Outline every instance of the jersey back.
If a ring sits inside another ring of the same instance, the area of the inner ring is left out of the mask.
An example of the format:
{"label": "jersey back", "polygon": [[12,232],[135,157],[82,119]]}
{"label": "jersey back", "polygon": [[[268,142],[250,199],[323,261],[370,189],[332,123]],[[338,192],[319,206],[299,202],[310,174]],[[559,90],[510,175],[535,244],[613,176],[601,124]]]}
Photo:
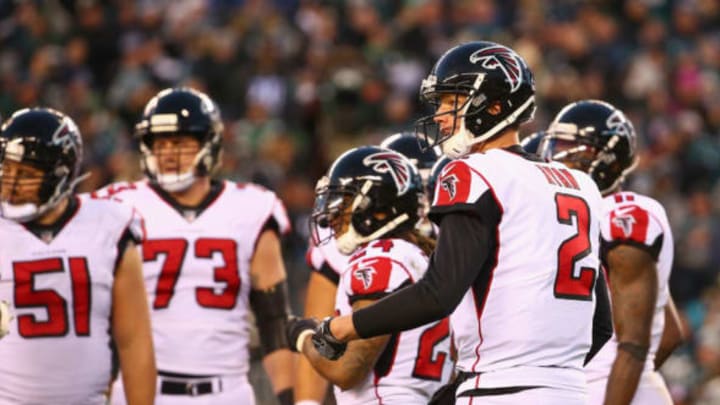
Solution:
{"label": "jersey back", "polygon": [[129,232],[134,232],[133,240],[139,237],[140,221],[131,209],[115,201],[82,200],[74,214],[53,238],[38,237],[21,224],[0,219],[0,298],[10,302],[16,317],[11,326],[11,333],[0,342],[0,403],[103,404],[111,375],[111,317],[113,282],[122,238]]}
{"label": "jersey back", "polygon": [[466,372],[483,373],[481,377],[467,381],[460,390],[490,387],[543,385],[584,389],[583,361],[591,345],[595,300],[594,289],[599,269],[599,226],[601,198],[596,186],[587,175],[554,162],[544,162],[509,150],[493,149],[483,153],[475,153],[448,164],[440,175],[431,212],[432,218],[457,212],[476,216],[494,229],[493,248],[473,284],[450,317],[454,339],[458,352],[457,368]]}
{"label": "jersey back", "polygon": [[183,210],[146,181],[134,183],[113,184],[95,194],[100,197],[111,195],[135,207],[146,219],[146,238],[142,246],[143,271],[150,310],[157,366],[159,370],[200,375],[246,374],[249,369],[248,349],[250,328],[249,293],[251,286],[249,271],[256,243],[261,232],[270,221],[274,220],[281,233],[289,231],[289,222],[283,205],[274,193],[252,184],[220,183],[214,196],[201,211]]}
{"label": "jersey back", "polygon": [[[632,192],[623,191],[606,196],[603,201],[603,213],[601,226],[603,255],[619,244],[627,244],[641,249],[649,253],[656,260],[658,291],[651,329],[651,342],[645,365],[645,372],[654,371],[654,360],[663,332],[665,320],[664,310],[669,298],[669,281],[674,253],[672,233],[666,213],[661,204],[652,198]],[[589,381],[607,378],[617,353],[617,339],[615,335],[611,339],[585,368]],[[612,269],[609,269],[610,288],[612,291]]]}
{"label": "jersey back", "polygon": [[[351,405],[384,403],[391,404],[425,404],[436,390],[448,381],[452,367],[449,351],[450,347],[448,318],[441,321],[393,335],[371,372],[362,383],[352,389],[343,391],[336,387],[335,394],[338,403]],[[428,257],[415,245],[401,239],[378,239],[359,249],[351,256],[347,267],[341,276],[336,298],[336,311],[342,315],[352,314],[352,303],[362,300],[374,300],[417,281],[427,269]]]}

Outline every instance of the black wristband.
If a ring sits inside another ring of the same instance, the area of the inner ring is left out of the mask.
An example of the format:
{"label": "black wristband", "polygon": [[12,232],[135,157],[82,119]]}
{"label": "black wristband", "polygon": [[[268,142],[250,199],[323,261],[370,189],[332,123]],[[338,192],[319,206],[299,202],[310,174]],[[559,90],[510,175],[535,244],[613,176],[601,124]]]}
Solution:
{"label": "black wristband", "polygon": [[280,405],[292,405],[294,404],[294,400],[293,389],[291,388],[286,388],[276,394],[278,401]]}

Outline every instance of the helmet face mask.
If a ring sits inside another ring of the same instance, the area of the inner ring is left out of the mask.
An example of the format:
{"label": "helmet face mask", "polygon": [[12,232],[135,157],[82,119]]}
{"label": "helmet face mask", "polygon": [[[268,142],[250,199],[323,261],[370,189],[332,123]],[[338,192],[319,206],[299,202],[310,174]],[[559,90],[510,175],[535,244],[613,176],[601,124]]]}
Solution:
{"label": "helmet face mask", "polygon": [[55,110],[44,108],[34,108],[17,111],[4,123],[0,132],[0,211],[0,216],[19,222],[28,222],[41,216],[56,206],[67,197],[84,177],[79,175],[82,158],[82,140],[76,125],[70,118]]}
{"label": "helmet face mask", "polygon": [[[223,126],[217,106],[207,95],[194,89],[186,88],[173,88],[160,91],[146,106],[141,120],[136,126],[136,135],[139,139],[143,169],[150,181],[170,192],[182,191],[191,186],[198,177],[210,175],[219,165],[221,158],[221,142]],[[161,140],[165,146],[174,143],[176,147],[169,155],[159,156],[156,145]],[[190,142],[182,142],[188,138],[192,138],[199,144],[192,156],[187,156]],[[165,170],[168,165],[174,170]],[[177,166],[186,166],[190,160],[189,168]]]}
{"label": "helmet face mask", "polygon": [[417,121],[418,131],[433,139],[435,144],[442,145],[443,153],[454,159],[468,153],[472,145],[486,141],[512,125],[519,125],[532,119],[535,108],[534,97],[535,89],[532,74],[523,59],[509,48],[490,42],[479,41],[463,44],[449,50],[437,61],[430,74],[422,83],[420,93],[423,100],[436,107],[436,112]]}
{"label": "helmet face mask", "polygon": [[598,186],[602,194],[606,194],[616,189],[637,165],[636,148],[636,135],[632,124],[620,110],[605,102],[594,100],[585,100],[568,105],[560,111],[543,136],[538,147],[538,154],[545,158],[563,162],[568,166],[588,173]]}
{"label": "helmet face mask", "polygon": [[381,237],[387,237],[412,229],[419,219],[420,213],[420,199],[423,193],[421,181],[416,168],[407,158],[396,152],[379,147],[369,146],[352,149],[341,156],[334,162],[327,175],[320,179],[316,187],[316,201],[310,221],[313,243],[319,245],[334,237],[339,251],[344,254],[351,254],[358,246]]}
{"label": "helmet face mask", "polygon": [[0,170],[0,199],[4,202],[14,205],[29,204],[34,204],[36,205],[40,203],[40,190],[47,176],[43,170],[28,163],[22,163],[9,158],[4,160]]}

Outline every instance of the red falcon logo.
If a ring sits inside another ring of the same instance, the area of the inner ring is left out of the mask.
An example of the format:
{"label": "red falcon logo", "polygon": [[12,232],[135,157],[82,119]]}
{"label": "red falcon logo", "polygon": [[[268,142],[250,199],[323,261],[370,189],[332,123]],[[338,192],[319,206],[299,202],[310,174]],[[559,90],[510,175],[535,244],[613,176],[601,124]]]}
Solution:
{"label": "red falcon logo", "polygon": [[358,280],[362,282],[365,290],[368,290],[373,283],[374,276],[376,273],[375,269],[371,267],[367,267],[358,269],[353,272],[353,276]]}
{"label": "red falcon logo", "polygon": [[399,195],[403,195],[410,187],[410,177],[412,170],[408,163],[408,161],[398,154],[389,152],[379,152],[368,156],[363,159],[363,164],[364,164],[379,173],[390,173],[396,185]]}
{"label": "red falcon logo", "polygon": [[511,92],[515,92],[519,88],[522,81],[522,67],[523,63],[517,54],[511,50],[503,46],[496,45],[481,49],[471,54],[469,59],[471,63],[475,64],[480,63],[482,67],[492,70],[499,68],[505,75],[511,87]]}
{"label": "red falcon logo", "polygon": [[454,199],[456,194],[456,189],[457,191],[456,185],[459,179],[453,174],[441,179],[441,187],[448,193],[450,200]]}
{"label": "red falcon logo", "polygon": [[439,206],[452,205],[458,203],[467,203],[470,193],[472,178],[470,168],[462,161],[455,160],[447,164],[441,173],[436,190],[435,201],[433,201],[433,206]]}
{"label": "red falcon logo", "polygon": [[389,288],[390,282],[390,277],[392,272],[393,266],[392,260],[386,257],[375,257],[368,259],[362,259],[358,262],[353,264],[351,272],[352,277],[350,283],[350,285],[353,295],[360,294],[360,295],[385,291]]}
{"label": "red falcon logo", "polygon": [[625,238],[629,238],[633,232],[633,226],[636,222],[634,216],[617,216],[612,219],[613,225],[614,225],[622,230]]}
{"label": "red falcon logo", "polygon": [[631,205],[617,208],[611,212],[610,221],[610,226],[611,236],[613,240],[630,240],[644,244],[646,241],[649,225],[649,215],[647,211],[640,207],[635,205]]}

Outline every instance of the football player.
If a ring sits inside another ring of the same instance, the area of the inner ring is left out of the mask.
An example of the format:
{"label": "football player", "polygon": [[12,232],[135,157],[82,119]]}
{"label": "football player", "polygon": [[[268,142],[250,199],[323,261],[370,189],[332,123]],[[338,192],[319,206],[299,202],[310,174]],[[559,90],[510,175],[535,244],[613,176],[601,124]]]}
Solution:
{"label": "football player", "polygon": [[[112,375],[114,347],[119,359],[127,398],[134,404],[153,404],[155,392],[155,367],[147,303],[143,288],[140,257],[135,246],[143,237],[142,220],[132,209],[114,200],[80,200],[74,193],[74,188],[81,178],[82,145],[81,136],[74,122],[64,114],[47,108],[33,108],[16,111],[0,128],[0,298],[8,300],[17,318],[10,323],[10,333],[0,342],[0,403],[106,404],[106,391]],[[3,324],[8,312],[2,309]]]}
{"label": "football player", "polygon": [[[338,313],[345,314],[370,305],[378,299],[419,279],[427,266],[428,257],[434,247],[434,241],[417,231],[423,187],[416,167],[403,155],[385,148],[366,146],[347,151],[334,162],[327,176],[319,180],[316,190],[316,205],[312,215],[313,230],[326,227],[325,239],[334,238],[339,252],[350,257],[340,276],[335,307]],[[404,332],[355,341],[348,346],[346,355],[336,362],[325,359],[316,351],[309,339],[317,325],[314,320],[294,320],[288,325],[289,341],[305,356],[316,370],[336,386],[335,393],[337,403],[345,405],[384,403],[389,404],[426,404],[432,395],[449,377],[450,371],[448,319],[444,319]],[[316,245],[325,242],[314,236]]]}
{"label": "football player", "polygon": [[[112,184],[96,193],[95,197],[112,196],[132,205],[145,216],[147,237],[142,246],[142,254],[145,285],[151,306],[152,327],[158,366],[158,404],[182,403],[253,404],[254,395],[247,378],[250,363],[248,351],[250,309],[254,311],[264,353],[264,364],[281,404],[292,403],[291,376],[292,353],[288,350],[284,331],[287,314],[286,279],[279,238],[291,229],[284,206],[274,193],[254,184],[216,180],[211,176],[219,163],[223,126],[218,108],[206,94],[190,88],[172,88],[161,91],[149,101],[136,128],[146,179],[132,183]],[[123,398],[113,398],[117,404]]]}
{"label": "football player", "polygon": [[[328,228],[320,228],[319,232],[323,233],[322,238],[328,242],[317,246],[311,242],[306,257],[308,264],[312,271],[308,283],[304,314],[306,318],[322,319],[333,314],[335,309],[335,300],[340,273],[347,267],[347,257],[338,252],[334,239],[327,236]],[[410,160],[417,168],[427,192],[432,168],[438,157],[437,151],[429,146],[424,140],[420,140],[412,133],[405,132],[391,135],[381,142],[381,146],[399,152]],[[295,393],[297,405],[317,405],[323,401],[327,388],[327,381],[319,375],[305,357],[300,357],[296,375]],[[424,213],[417,225],[420,231],[427,236],[432,235],[432,227]],[[428,198],[423,194],[422,199],[422,207],[426,212],[429,207]]]}
{"label": "football player", "polygon": [[454,159],[442,170],[429,216],[440,226],[438,245],[423,279],[378,301],[373,305],[323,322],[312,339],[319,352],[329,358],[339,358],[349,341],[390,334],[439,320],[449,314],[458,356],[457,403],[512,404],[584,404],[587,396],[583,365],[611,335],[609,306],[599,260],[599,216],[602,199],[590,176],[555,162],[545,162],[525,152],[518,143],[518,126],[531,119],[535,110],[533,77],[524,60],[510,48],[491,42],[469,42],[453,48],[442,55],[421,87],[421,96],[436,105],[436,114],[420,119],[420,124],[436,124],[435,141],[446,155]]}
{"label": "football player", "polygon": [[[666,213],[662,206],[652,198],[622,189],[623,179],[637,164],[636,134],[632,124],[621,111],[610,104],[599,100],[584,100],[567,105],[560,111],[542,137],[539,150],[542,155],[564,163],[568,166],[589,173],[604,197],[601,220],[602,260],[608,272],[612,306],[612,315],[616,328],[614,337],[586,367],[590,393],[590,404],[671,404],[672,400],[661,376],[654,371],[682,340],[681,327],[670,296],[668,283],[673,259],[673,239]],[[660,346],[664,329],[666,338]]]}

